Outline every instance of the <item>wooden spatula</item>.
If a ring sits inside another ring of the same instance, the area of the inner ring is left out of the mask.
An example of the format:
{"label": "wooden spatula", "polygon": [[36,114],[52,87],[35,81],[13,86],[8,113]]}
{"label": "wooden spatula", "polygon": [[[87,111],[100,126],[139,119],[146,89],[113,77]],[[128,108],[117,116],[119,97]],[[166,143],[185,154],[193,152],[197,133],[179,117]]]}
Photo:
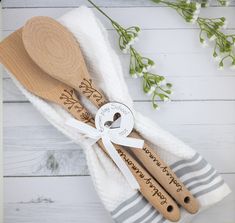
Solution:
{"label": "wooden spatula", "polygon": [[[108,101],[106,100],[104,95],[95,85],[92,81],[88,71],[78,43],[72,34],[66,28],[56,21],[48,17],[34,17],[28,21],[24,27],[22,36],[24,45],[26,50],[37,65],[48,74],[72,87],[90,99],[93,104],[99,107]],[[170,168],[146,142],[143,150],[137,150],[133,149],[133,152],[149,172],[167,191],[172,197],[190,213],[196,213],[199,208],[198,202]],[[141,138],[139,134],[135,131],[131,133],[131,137]]]}
{"label": "wooden spatula", "polygon": [[[60,105],[74,116],[75,118],[88,124],[94,127],[94,121],[92,117],[84,107],[80,103],[77,97],[76,97],[74,89],[49,76],[34,63],[26,52],[22,41],[21,30],[18,30],[5,39],[4,41],[0,43],[0,61],[17,79],[27,90],[40,97],[46,100],[56,103]],[[180,217],[180,212],[178,206],[173,200],[155,180],[131,157],[129,153],[125,151],[122,147],[115,145],[115,148],[123,155],[122,157],[140,185],[140,191],[145,198],[167,219],[174,221],[178,221]],[[100,139],[97,144],[105,151],[104,147]],[[128,165],[132,162],[132,166]]]}

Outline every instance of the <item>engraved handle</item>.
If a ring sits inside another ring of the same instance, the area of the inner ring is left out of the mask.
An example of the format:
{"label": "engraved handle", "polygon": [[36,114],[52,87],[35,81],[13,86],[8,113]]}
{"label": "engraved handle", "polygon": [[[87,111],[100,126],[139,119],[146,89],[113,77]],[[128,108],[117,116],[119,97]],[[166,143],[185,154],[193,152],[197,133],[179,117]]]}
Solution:
{"label": "engraved handle", "polygon": [[[148,200],[151,205],[155,208],[167,219],[173,221],[178,221],[180,217],[180,211],[177,205],[174,201],[156,181],[144,168],[143,169],[139,163],[125,150],[119,145],[114,145],[117,151],[128,167],[137,180],[140,186],[140,191],[143,196]],[[57,103],[61,104],[64,108],[70,112],[74,117],[80,121],[84,122],[94,127],[94,120],[90,114],[87,111],[80,103],[71,89],[65,89],[61,92],[62,98],[61,96],[57,99]],[[100,139],[97,144],[106,152],[103,144]],[[64,96],[65,93],[69,95]]]}

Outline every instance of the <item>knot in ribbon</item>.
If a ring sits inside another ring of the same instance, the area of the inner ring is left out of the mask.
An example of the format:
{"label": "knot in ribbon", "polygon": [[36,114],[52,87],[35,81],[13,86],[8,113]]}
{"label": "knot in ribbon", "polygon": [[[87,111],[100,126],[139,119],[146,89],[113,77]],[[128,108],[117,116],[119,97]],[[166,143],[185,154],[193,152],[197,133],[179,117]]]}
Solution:
{"label": "knot in ribbon", "polygon": [[129,137],[123,136],[119,134],[111,129],[107,127],[104,127],[103,130],[96,128],[93,127],[85,123],[72,118],[66,121],[67,125],[76,129],[81,133],[86,134],[84,135],[90,139],[88,141],[90,145],[94,145],[97,141],[101,139],[104,146],[108,154],[112,159],[122,173],[126,179],[127,181],[133,189],[139,189],[140,187],[137,181],[131,172],[128,167],[119,155],[117,151],[112,143],[119,145],[135,148],[141,149],[143,148],[144,140]]}

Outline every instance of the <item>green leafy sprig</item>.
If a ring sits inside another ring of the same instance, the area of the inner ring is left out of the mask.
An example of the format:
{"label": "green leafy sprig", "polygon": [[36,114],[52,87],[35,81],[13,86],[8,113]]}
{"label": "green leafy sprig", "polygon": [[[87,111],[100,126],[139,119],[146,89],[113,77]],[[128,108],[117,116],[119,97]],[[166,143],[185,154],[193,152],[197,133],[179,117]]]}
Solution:
{"label": "green leafy sprig", "polygon": [[222,6],[228,6],[230,3],[230,1],[228,0],[218,0],[219,4]]}
{"label": "green leafy sprig", "polygon": [[[173,9],[182,17],[183,17],[186,22],[195,23],[199,26],[200,29],[199,38],[204,47],[208,45],[207,39],[210,42],[214,42],[213,56],[215,60],[219,62],[219,68],[222,69],[226,60],[230,62],[231,68],[234,69],[235,67],[235,35],[226,34],[221,30],[226,29],[227,25],[227,21],[225,17],[217,18],[205,18],[199,17],[200,9],[202,7],[206,7],[209,1],[204,0],[200,3],[196,2],[191,2],[187,0],[178,0],[174,1],[160,0],[151,0],[156,3],[160,3],[164,4]],[[225,0],[218,0],[220,4],[224,6],[228,5],[229,1]]]}
{"label": "green leafy sprig", "polygon": [[164,0],[151,0],[156,3],[160,3],[164,4],[173,9],[177,11],[177,13],[183,17],[186,21],[191,23],[195,23],[197,19],[200,12],[201,4],[197,2],[191,2],[187,0],[170,1]]}
{"label": "green leafy sprig", "polygon": [[115,21],[110,17],[95,4],[90,0],[88,0],[91,4],[109,20],[119,36],[119,46],[120,50],[124,53],[129,53],[130,55],[129,74],[134,78],[142,78],[143,84],[143,90],[147,95],[151,96],[152,104],[155,109],[159,109],[159,105],[157,103],[157,99],[165,101],[169,101],[172,93],[172,83],[166,83],[165,77],[160,75],[149,72],[155,67],[155,62],[151,59],[143,56],[132,46],[137,40],[138,42],[138,38],[140,31],[140,27],[136,26],[125,28]]}
{"label": "green leafy sprig", "polygon": [[[211,1],[212,0],[200,0],[196,1],[201,3],[201,7],[205,8],[208,7]],[[220,4],[218,5],[224,6],[228,6],[230,3],[230,1],[228,0],[218,0],[216,1]]]}
{"label": "green leafy sprig", "polygon": [[211,19],[207,18],[203,18],[199,17],[197,20],[197,24],[198,24],[201,30],[200,33],[200,42],[203,44],[207,44],[205,40],[206,37],[210,40],[208,41],[214,41],[214,45],[213,56],[217,62],[218,60],[219,62],[219,67],[221,70],[224,66],[225,59],[226,60],[230,60],[231,68],[235,68],[235,55],[234,51],[235,43],[235,35],[228,35],[224,34],[221,30],[222,28],[226,28],[226,20],[224,17]]}

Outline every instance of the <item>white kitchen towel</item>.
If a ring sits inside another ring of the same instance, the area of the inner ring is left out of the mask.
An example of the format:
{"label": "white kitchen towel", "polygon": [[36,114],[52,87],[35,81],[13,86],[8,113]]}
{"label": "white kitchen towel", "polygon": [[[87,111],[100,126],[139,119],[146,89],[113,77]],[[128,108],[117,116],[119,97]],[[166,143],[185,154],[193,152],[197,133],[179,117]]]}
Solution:
{"label": "white kitchen towel", "polygon": [[[135,127],[153,147],[161,157],[164,160],[169,164],[176,174],[199,201],[201,211],[218,202],[230,193],[230,189],[215,169],[202,157],[197,152],[169,133],[160,128],[157,124],[152,121],[133,109],[132,101],[125,82],[120,61],[110,44],[107,33],[103,26],[95,16],[92,10],[83,6],[69,12],[57,20],[71,31],[80,44],[83,53],[90,73],[92,77],[97,84],[103,91],[109,100],[122,102],[134,111],[135,120]],[[86,156],[90,173],[92,177],[95,187],[105,207],[110,213],[114,222],[125,223],[169,222],[145,200],[139,192],[131,188],[115,165],[99,147],[98,145],[88,146],[81,133],[76,130],[65,125],[66,120],[72,116],[59,106],[41,99],[29,92],[10,74],[17,86],[29,100],[50,123],[84,149]],[[181,209],[181,220],[178,222],[190,222],[194,216]],[[90,111],[95,115],[96,110],[84,97],[83,102]]]}

